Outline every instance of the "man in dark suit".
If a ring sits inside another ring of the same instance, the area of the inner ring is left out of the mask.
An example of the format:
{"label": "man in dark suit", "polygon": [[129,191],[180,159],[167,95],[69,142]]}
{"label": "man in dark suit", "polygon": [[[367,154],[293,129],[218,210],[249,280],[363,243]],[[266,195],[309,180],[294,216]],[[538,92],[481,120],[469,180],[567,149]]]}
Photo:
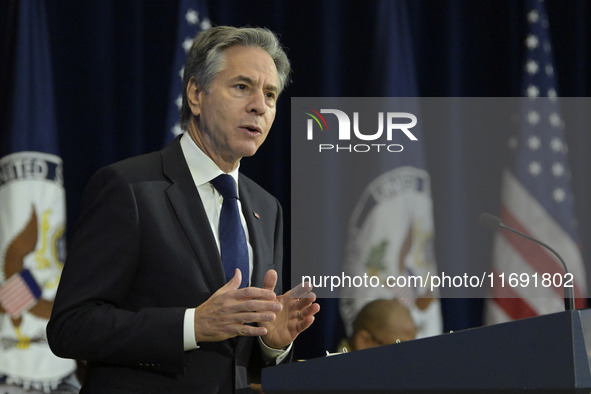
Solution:
{"label": "man in dark suit", "polygon": [[[281,276],[282,252],[282,213],[278,201],[255,183],[238,172],[240,160],[255,153],[266,137],[274,120],[277,98],[289,79],[289,62],[275,35],[266,29],[215,27],[196,36],[186,62],[181,123],[185,133],[161,151],[125,160],[102,169],[91,180],[86,191],[80,217],[64,268],[47,334],[51,348],[58,356],[88,361],[83,392],[96,393],[228,393],[248,390],[263,365],[274,365],[289,356],[291,345],[297,335],[311,325],[319,308],[309,287],[299,286],[282,295],[278,281]],[[246,240],[248,256],[241,268],[228,268],[220,256],[222,234],[219,220],[223,197],[211,183],[220,174],[228,174],[238,187],[240,219]]]}

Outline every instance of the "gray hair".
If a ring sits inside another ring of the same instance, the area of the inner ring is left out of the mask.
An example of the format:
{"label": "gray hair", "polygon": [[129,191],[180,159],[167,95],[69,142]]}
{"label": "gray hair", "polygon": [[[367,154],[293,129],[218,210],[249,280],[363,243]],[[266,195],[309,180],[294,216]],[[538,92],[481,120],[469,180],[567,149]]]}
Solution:
{"label": "gray hair", "polygon": [[276,35],[266,28],[239,28],[228,26],[216,26],[202,32],[195,37],[185,63],[183,78],[181,117],[181,128],[186,131],[192,115],[191,109],[188,104],[186,90],[190,79],[194,78],[198,86],[208,93],[215,76],[224,69],[224,50],[233,46],[246,46],[259,47],[266,51],[274,62],[278,72],[278,94],[289,84],[290,64],[289,60]]}

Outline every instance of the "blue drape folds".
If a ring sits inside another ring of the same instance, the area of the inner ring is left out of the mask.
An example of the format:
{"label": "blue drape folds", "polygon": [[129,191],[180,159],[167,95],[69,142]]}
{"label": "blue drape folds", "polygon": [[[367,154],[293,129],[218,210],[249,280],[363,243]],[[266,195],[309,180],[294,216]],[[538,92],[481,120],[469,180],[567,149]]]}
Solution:
{"label": "blue drape folds", "polygon": [[[73,228],[83,187],[91,174],[101,166],[122,158],[161,148],[165,127],[169,84],[174,53],[177,1],[92,1],[51,0],[47,6],[60,151],[64,160],[69,229]],[[209,16],[213,24],[265,26],[277,32],[286,46],[293,65],[293,82],[280,99],[276,123],[268,139],[256,156],[243,161],[242,169],[280,199],[289,220],[290,172],[290,97],[323,96],[372,96],[369,83],[373,58],[384,55],[374,50],[377,1],[333,0],[263,1],[208,1]],[[409,24],[420,96],[518,96],[520,85],[524,3],[512,0],[433,0],[395,1],[404,5],[407,15],[401,21]],[[505,138],[503,134],[483,136],[460,129],[447,128],[449,134],[424,134],[426,159],[432,182],[436,236],[436,261],[490,259],[492,236],[477,227],[476,218],[481,211],[497,212],[499,200],[500,173],[505,155]],[[584,0],[546,0],[561,96],[589,96],[591,92],[590,68],[591,6]],[[591,135],[581,132],[571,133],[567,131],[579,230],[582,241],[591,239],[591,208],[584,202],[591,201],[591,186],[589,182]],[[312,331],[302,337],[299,349],[303,357],[322,355],[340,330],[333,300],[322,300],[323,308]],[[13,73],[8,60],[12,55],[10,11],[12,2],[3,2],[0,7],[0,51],[0,102],[8,105]],[[481,324],[481,300],[443,300],[445,328],[455,330]],[[1,105],[0,133],[6,134],[5,107]],[[591,247],[584,241],[581,246],[585,260],[591,259]],[[288,242],[290,223],[286,221],[286,238]],[[287,242],[286,255],[289,264],[289,246]]]}

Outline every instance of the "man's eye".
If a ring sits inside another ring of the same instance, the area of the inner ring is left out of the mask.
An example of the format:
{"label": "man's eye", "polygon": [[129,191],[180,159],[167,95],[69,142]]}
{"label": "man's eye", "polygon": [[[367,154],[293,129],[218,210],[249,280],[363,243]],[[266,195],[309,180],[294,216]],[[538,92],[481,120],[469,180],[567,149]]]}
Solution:
{"label": "man's eye", "polygon": [[267,92],[269,93],[266,93],[267,98],[274,100],[276,96],[275,93],[271,92]]}
{"label": "man's eye", "polygon": [[237,89],[242,90],[246,90],[247,86],[244,84],[237,84],[236,87]]}

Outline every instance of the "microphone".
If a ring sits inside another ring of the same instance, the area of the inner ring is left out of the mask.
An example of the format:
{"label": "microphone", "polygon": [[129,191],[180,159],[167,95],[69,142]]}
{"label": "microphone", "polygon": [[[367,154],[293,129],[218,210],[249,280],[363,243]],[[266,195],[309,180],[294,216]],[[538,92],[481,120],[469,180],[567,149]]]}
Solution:
{"label": "microphone", "polygon": [[[545,243],[519,231],[504,224],[501,219],[488,213],[481,213],[478,220],[481,225],[494,230],[498,228],[508,230],[514,233],[532,241],[542,246],[554,254],[562,264],[563,267],[566,274],[570,273],[569,272],[566,264],[562,257],[551,247]],[[563,285],[565,305],[565,310],[575,310],[573,287],[564,287]]]}

